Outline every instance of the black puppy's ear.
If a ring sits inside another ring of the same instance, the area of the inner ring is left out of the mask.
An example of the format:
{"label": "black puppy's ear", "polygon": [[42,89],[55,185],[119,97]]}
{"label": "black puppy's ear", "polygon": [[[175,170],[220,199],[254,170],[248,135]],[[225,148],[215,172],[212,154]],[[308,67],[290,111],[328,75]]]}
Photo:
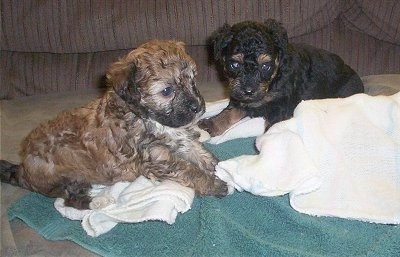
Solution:
{"label": "black puppy's ear", "polygon": [[218,61],[223,57],[225,49],[231,41],[233,37],[233,35],[231,31],[231,26],[227,24],[223,24],[225,25],[214,33],[211,37],[211,44],[213,48],[214,60]]}
{"label": "black puppy's ear", "polygon": [[281,50],[285,50],[287,48],[288,42],[288,37],[286,29],[283,27],[281,23],[273,19],[267,19],[264,23],[265,27],[266,25],[267,30],[266,32],[271,35],[277,47],[281,49]]}

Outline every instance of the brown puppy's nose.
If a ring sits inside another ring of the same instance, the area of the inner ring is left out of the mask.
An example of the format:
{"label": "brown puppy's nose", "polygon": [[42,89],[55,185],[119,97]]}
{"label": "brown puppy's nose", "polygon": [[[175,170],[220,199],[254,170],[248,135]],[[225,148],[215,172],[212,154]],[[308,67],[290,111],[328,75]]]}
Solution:
{"label": "brown puppy's nose", "polygon": [[198,113],[200,108],[200,106],[198,104],[194,103],[192,103],[189,108],[191,112],[192,111],[194,113]]}

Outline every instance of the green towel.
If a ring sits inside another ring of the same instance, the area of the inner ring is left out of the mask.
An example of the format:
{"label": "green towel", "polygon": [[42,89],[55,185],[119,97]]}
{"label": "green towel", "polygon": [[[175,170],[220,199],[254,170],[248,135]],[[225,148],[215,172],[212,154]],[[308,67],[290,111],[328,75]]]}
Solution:
{"label": "green towel", "polygon": [[[196,197],[190,211],[178,215],[174,224],[170,225],[163,222],[151,221],[134,224],[119,224],[109,232],[96,238],[86,235],[79,221],[72,221],[62,217],[53,206],[54,200],[34,193],[21,198],[11,206],[8,213],[10,221],[18,217],[48,240],[71,240],[91,251],[104,256],[253,256],[400,256],[400,226],[373,224],[336,218],[314,217],[299,213],[290,207],[287,196],[275,197],[255,196],[245,192],[237,192],[222,199],[211,197]],[[219,145],[205,144],[221,161],[243,154],[256,154],[254,143],[255,138],[233,140]]]}

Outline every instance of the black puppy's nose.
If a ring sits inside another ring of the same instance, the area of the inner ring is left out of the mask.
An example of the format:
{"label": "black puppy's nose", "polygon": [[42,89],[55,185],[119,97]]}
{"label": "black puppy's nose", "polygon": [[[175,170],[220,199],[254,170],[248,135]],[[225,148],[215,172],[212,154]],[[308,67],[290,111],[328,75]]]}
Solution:
{"label": "black puppy's nose", "polygon": [[249,96],[253,95],[254,93],[254,89],[250,88],[245,88],[244,91],[245,94]]}

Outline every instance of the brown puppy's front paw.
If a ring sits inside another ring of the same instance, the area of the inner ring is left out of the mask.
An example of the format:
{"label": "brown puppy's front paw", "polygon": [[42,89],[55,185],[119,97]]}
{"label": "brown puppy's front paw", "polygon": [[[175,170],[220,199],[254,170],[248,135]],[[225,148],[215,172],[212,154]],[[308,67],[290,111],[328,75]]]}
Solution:
{"label": "brown puppy's front paw", "polygon": [[217,177],[213,175],[207,177],[207,180],[202,183],[198,183],[194,185],[194,190],[195,188],[196,195],[207,195],[214,196],[220,198],[224,197],[225,196],[229,193],[228,190],[228,185]]}
{"label": "brown puppy's front paw", "polygon": [[203,130],[204,130],[209,133],[211,137],[214,137],[219,135],[222,134],[222,133],[215,124],[211,118],[207,119],[203,119],[198,122],[198,127]]}
{"label": "brown puppy's front paw", "polygon": [[228,188],[227,183],[223,181],[218,178],[215,178],[214,182],[214,186],[210,192],[209,195],[212,195],[218,198],[220,198],[225,197],[228,193]]}

